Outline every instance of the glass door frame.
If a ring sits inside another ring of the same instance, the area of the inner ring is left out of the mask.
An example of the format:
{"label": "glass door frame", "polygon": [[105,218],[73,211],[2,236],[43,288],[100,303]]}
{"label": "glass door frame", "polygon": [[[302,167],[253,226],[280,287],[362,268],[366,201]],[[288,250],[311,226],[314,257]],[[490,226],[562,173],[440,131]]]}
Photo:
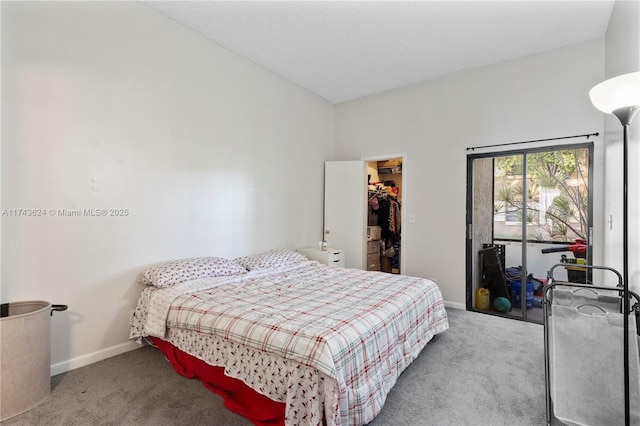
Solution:
{"label": "glass door frame", "polygon": [[[466,309],[472,311],[515,319],[527,321],[527,309],[522,308],[520,316],[503,314],[490,310],[480,310],[473,306],[474,294],[474,267],[473,256],[478,255],[473,251],[474,225],[474,208],[473,204],[474,186],[474,160],[519,155],[523,156],[523,193],[526,194],[526,187],[527,159],[527,154],[542,152],[575,149],[587,149],[588,155],[588,194],[587,217],[587,263],[591,265],[593,256],[593,195],[594,186],[593,181],[594,175],[593,171],[594,161],[594,142],[584,142],[583,143],[556,145],[541,146],[511,150],[493,151],[482,153],[467,154],[466,221]],[[523,279],[520,281],[526,283],[527,257],[527,221],[522,219],[522,233],[521,231]],[[495,165],[494,163],[492,175],[491,191],[495,194]],[[527,203],[523,202],[522,218],[527,218]],[[493,244],[494,228],[494,222],[491,221],[491,236]],[[523,294],[526,288],[526,284],[523,289]]]}

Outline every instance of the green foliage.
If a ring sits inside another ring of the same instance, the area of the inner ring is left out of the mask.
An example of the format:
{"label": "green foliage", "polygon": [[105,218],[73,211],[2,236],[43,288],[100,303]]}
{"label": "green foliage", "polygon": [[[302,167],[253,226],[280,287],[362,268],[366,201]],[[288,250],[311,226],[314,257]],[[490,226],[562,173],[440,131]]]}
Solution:
{"label": "green foliage", "polygon": [[[564,242],[579,238],[586,238],[588,226],[587,220],[588,198],[588,149],[580,148],[529,153],[526,158],[527,170],[527,223],[538,224],[537,229],[531,233],[532,238],[540,241],[551,240]],[[524,200],[522,186],[523,155],[518,155],[495,157],[494,166],[496,188],[494,198],[497,202],[494,206],[494,213],[516,213],[521,221]],[[543,220],[539,218],[540,212],[541,188],[557,190],[559,194],[553,200],[552,204],[545,208]]]}

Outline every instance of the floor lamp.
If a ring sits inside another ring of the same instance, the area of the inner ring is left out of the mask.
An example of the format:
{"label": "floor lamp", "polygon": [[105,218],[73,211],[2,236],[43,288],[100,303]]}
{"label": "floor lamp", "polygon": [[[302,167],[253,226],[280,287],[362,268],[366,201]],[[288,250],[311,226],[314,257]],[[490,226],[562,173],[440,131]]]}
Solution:
{"label": "floor lamp", "polygon": [[623,273],[623,301],[624,363],[625,368],[624,375],[625,405],[625,425],[630,425],[630,402],[629,398],[630,390],[629,365],[629,313],[630,308],[629,293],[629,265],[628,242],[628,128],[634,117],[640,109],[640,72],[634,72],[609,79],[593,87],[589,93],[591,101],[596,108],[606,113],[615,115],[620,121],[623,127]]}

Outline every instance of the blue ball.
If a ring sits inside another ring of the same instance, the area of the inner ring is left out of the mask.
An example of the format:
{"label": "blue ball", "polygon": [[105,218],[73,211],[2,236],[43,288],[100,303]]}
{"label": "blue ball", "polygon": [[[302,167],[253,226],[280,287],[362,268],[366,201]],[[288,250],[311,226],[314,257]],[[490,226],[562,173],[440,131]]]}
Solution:
{"label": "blue ball", "polygon": [[498,297],[494,299],[493,305],[494,309],[499,312],[507,312],[511,310],[511,305],[510,300],[504,297]]}

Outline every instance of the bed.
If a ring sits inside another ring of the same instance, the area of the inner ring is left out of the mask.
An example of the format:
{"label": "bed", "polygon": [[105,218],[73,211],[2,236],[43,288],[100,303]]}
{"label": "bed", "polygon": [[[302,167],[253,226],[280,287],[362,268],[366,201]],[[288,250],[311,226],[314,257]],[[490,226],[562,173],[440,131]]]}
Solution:
{"label": "bed", "polygon": [[435,282],[422,278],[327,266],[289,250],[278,249],[255,255],[229,260],[213,257],[171,262],[148,269],[138,279],[144,286],[133,317],[130,337],[140,342],[151,341],[165,354],[176,371],[186,377],[198,377],[208,387],[224,397],[227,408],[244,416],[257,425],[361,425],[370,422],[382,409],[387,395],[399,376],[434,336],[447,330],[448,322],[441,293]]}

